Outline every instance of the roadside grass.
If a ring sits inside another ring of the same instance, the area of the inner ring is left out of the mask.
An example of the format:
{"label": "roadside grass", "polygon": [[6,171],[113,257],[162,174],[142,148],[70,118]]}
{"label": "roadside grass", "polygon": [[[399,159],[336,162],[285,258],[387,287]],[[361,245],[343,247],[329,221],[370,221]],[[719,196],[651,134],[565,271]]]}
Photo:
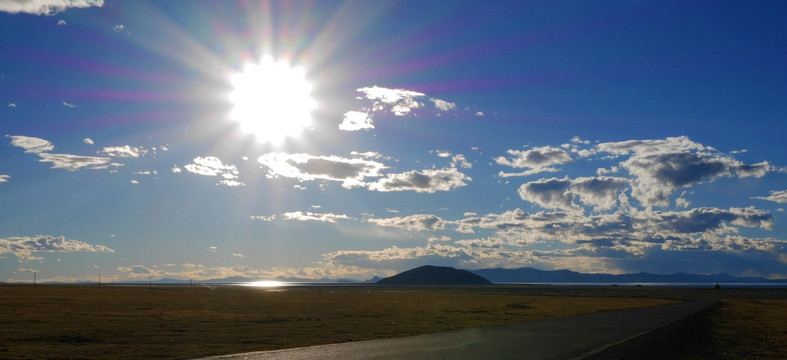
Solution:
{"label": "roadside grass", "polygon": [[708,351],[712,357],[706,358],[725,359],[787,359],[787,300],[776,300],[772,299],[754,300],[731,299],[722,301],[717,311],[710,316],[713,325],[712,329],[713,349]]}
{"label": "roadside grass", "polygon": [[436,287],[408,288],[384,287],[293,287],[285,289],[272,289],[226,286],[213,290],[183,286],[160,286],[149,288],[142,286],[25,286],[3,285],[0,291],[0,359],[172,359],[193,358],[215,355],[424,334],[618,309],[666,304],[676,300],[628,297],[539,296],[493,287],[464,288]]}

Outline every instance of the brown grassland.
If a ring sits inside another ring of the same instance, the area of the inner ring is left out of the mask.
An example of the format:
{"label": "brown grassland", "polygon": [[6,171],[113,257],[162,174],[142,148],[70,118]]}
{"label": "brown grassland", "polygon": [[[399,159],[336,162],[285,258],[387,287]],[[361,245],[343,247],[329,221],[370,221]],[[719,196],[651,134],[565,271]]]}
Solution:
{"label": "brown grassland", "polygon": [[[0,359],[52,359],[185,358],[422,334],[626,308],[657,305],[688,299],[685,292],[634,288],[580,288],[509,286],[462,287],[401,287],[355,286],[299,287],[276,289],[224,286],[214,290],[184,286],[104,286],[50,285],[45,286],[3,285],[0,289]],[[714,336],[720,343],[749,338],[753,341],[745,345],[762,352],[762,358],[776,358],[773,354],[785,354],[787,301],[778,296],[767,299],[727,299],[709,316]],[[704,292],[689,297],[707,297]]]}

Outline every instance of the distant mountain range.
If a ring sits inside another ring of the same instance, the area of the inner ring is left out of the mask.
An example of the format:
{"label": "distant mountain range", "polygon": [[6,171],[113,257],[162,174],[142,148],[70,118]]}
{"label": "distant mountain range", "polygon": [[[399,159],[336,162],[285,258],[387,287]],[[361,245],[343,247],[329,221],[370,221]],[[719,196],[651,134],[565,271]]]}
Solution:
{"label": "distant mountain range", "polygon": [[568,270],[558,270],[550,271],[527,268],[507,269],[495,268],[491,269],[470,270],[473,273],[479,275],[494,283],[625,283],[787,283],[787,280],[772,280],[756,277],[737,277],[722,273],[722,274],[705,275],[684,273],[666,274],[652,274],[643,272],[632,274],[622,274],[618,275],[608,274],[593,274],[581,273]]}

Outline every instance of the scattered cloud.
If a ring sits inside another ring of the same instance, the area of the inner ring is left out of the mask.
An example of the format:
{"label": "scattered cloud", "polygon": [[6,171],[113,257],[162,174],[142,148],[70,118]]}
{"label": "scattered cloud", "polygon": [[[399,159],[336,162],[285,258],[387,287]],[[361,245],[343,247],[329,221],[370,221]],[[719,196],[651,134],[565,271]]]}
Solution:
{"label": "scattered cloud", "polygon": [[7,182],[10,177],[10,175],[0,175],[0,183],[4,183]]}
{"label": "scattered cloud", "polygon": [[62,19],[60,19],[57,24],[60,26],[64,26],[67,25],[66,21]]}
{"label": "scattered cloud", "polygon": [[21,260],[39,260],[32,254],[36,252],[103,252],[114,253],[115,251],[108,247],[101,245],[93,245],[77,240],[68,240],[61,236],[39,235],[34,236],[14,237],[0,238],[0,254],[10,254],[15,256]]}
{"label": "scattered cloud", "polygon": [[139,184],[139,181],[133,179],[129,181],[131,182],[129,183],[134,184]]}
{"label": "scattered cloud", "polygon": [[215,246],[209,246],[209,251],[212,252],[217,252],[218,248]]}
{"label": "scattered cloud", "polygon": [[[204,176],[209,176],[213,177],[217,176],[222,178],[216,185],[223,185],[231,187],[237,187],[246,185],[237,180],[239,173],[236,166],[231,164],[224,164],[219,158],[212,156],[208,156],[206,157],[198,157],[194,159],[192,164],[185,165],[184,167],[188,172]],[[173,173],[178,173],[183,171],[175,165],[172,170]]]}
{"label": "scattered cloud", "polygon": [[77,106],[73,104],[69,103],[65,101],[62,101],[62,104],[67,107],[70,108],[76,108]]}
{"label": "scattered cloud", "polygon": [[355,131],[365,129],[373,129],[374,127],[372,120],[372,116],[368,112],[360,111],[349,111],[344,114],[343,122],[339,125],[339,129],[345,131]]}
{"label": "scattered cloud", "polygon": [[113,27],[113,30],[117,32],[122,32],[124,30],[125,26],[122,24],[118,24]]}
{"label": "scattered cloud", "polygon": [[445,169],[440,169],[417,171],[413,170],[408,172],[396,174],[388,174],[386,177],[368,185],[369,189],[383,192],[394,191],[411,191],[431,193],[438,191],[448,191],[468,185],[465,181],[470,181],[471,178],[460,172],[455,168],[449,168]]}
{"label": "scattered cloud", "polygon": [[276,219],[276,216],[274,215],[270,215],[272,216],[250,216],[251,221],[252,220],[256,220],[268,222],[272,221]]}
{"label": "scattered cloud", "polygon": [[417,214],[403,217],[381,218],[373,218],[367,219],[367,222],[386,227],[391,227],[400,228],[405,230],[426,231],[431,231],[440,230],[445,228],[445,222],[439,217],[429,214]]}
{"label": "scattered cloud", "polygon": [[16,108],[18,106],[14,103],[10,103],[9,102],[8,107],[12,108]]}
{"label": "scattered cloud", "polygon": [[503,177],[522,176],[527,176],[543,172],[555,172],[559,170],[550,166],[563,164],[572,161],[571,155],[563,149],[549,146],[543,146],[524,151],[518,150],[507,150],[512,157],[508,158],[500,156],[494,159],[497,164],[503,165],[515,168],[527,168],[527,171],[518,173],[508,173],[500,172],[499,176]]}
{"label": "scattered cloud", "polygon": [[85,8],[94,6],[99,7],[103,6],[105,0],[70,0],[66,1],[62,0],[13,0],[9,1],[4,1],[0,2],[0,12],[7,12],[12,14],[23,13],[51,16],[64,11],[70,8]]}
{"label": "scattered cloud", "polygon": [[364,152],[352,151],[350,155],[354,156],[371,159],[378,159],[382,158],[383,159],[390,160],[391,158],[387,156],[385,156],[377,152],[370,151]]}
{"label": "scattered cloud", "polygon": [[142,265],[134,265],[132,266],[124,267],[122,266],[117,268],[118,272],[129,273],[135,275],[145,275],[145,276],[154,274],[154,269],[149,268]]}
{"label": "scattered cloud", "polygon": [[375,86],[360,88],[356,91],[363,93],[365,98],[373,101],[372,111],[382,111],[388,109],[397,116],[403,116],[409,114],[412,110],[424,106],[415,99],[425,96],[425,94],[413,91],[401,89],[392,89]]}
{"label": "scattered cloud", "polygon": [[245,258],[246,256],[242,254],[238,253],[233,253],[232,256],[241,258]]}
{"label": "scattered cloud", "polygon": [[456,109],[456,104],[442,100],[433,98],[429,99],[434,103],[435,107],[439,110],[445,112],[451,111]]}
{"label": "scattered cloud", "polygon": [[269,177],[285,177],[298,179],[302,181],[313,180],[322,180],[341,181],[345,188],[364,186],[366,177],[380,177],[380,171],[386,168],[384,164],[370,160],[347,158],[336,156],[316,156],[305,154],[268,153],[259,157],[257,161],[266,169]]}
{"label": "scattered cloud", "polygon": [[148,150],[143,148],[138,147],[134,147],[127,145],[123,146],[111,147],[104,147],[101,152],[105,155],[112,157],[133,158],[138,158],[147,154]]}
{"label": "scattered cloud", "polygon": [[758,199],[770,201],[778,203],[787,203],[787,190],[783,190],[779,191],[770,191],[770,195],[769,196],[761,197],[753,197],[753,199]]}
{"label": "scattered cloud", "polygon": [[458,154],[453,156],[451,166],[454,167],[459,167],[468,169],[472,168],[472,163],[471,163],[466,159],[464,155],[460,154]]}
{"label": "scattered cloud", "polygon": [[181,173],[183,170],[179,167],[177,165],[173,165],[172,169],[171,170],[172,173]]}
{"label": "scattered cloud", "polygon": [[676,207],[687,208],[690,206],[690,202],[687,199],[683,198],[677,198],[676,197],[675,202]]}
{"label": "scattered cloud", "polygon": [[479,111],[477,112],[476,112],[475,116],[478,117],[483,117],[486,115],[483,112]]}
{"label": "scattered cloud", "polygon": [[655,140],[634,140],[619,142],[601,143],[596,146],[595,152],[600,153],[607,152],[613,157],[630,156],[618,164],[635,178],[632,183],[632,195],[644,206],[668,206],[671,193],[679,187],[687,187],[707,181],[711,182],[722,176],[759,177],[777,169],[766,162],[751,165],[747,165],[710,147],[692,141],[684,136]]}
{"label": "scattered cloud", "polygon": [[43,139],[33,137],[21,136],[15,136],[7,135],[5,136],[11,139],[11,145],[19,147],[25,149],[25,153],[33,153],[37,154],[52,150],[54,149],[54,145],[48,141]]}
{"label": "scattered cloud", "polygon": [[787,241],[769,238],[753,238],[740,235],[739,228],[772,229],[773,216],[764,211],[752,208],[707,208],[664,212],[648,210],[627,213],[620,211],[589,216],[568,212],[542,212],[530,214],[518,209],[501,213],[450,221],[428,214],[419,214],[407,217],[367,220],[378,225],[413,230],[442,230],[454,224],[458,230],[463,226],[497,231],[492,236],[472,239],[453,240],[449,237],[427,240],[426,246],[402,248],[396,246],[370,251],[345,250],[324,254],[326,261],[333,265],[376,267],[398,266],[406,268],[407,264],[428,263],[474,268],[493,267],[519,267],[525,265],[537,265],[548,268],[565,268],[569,266],[580,271],[621,272],[614,264],[636,258],[641,259],[667,252],[688,251],[702,251],[712,253],[732,253],[744,251],[757,251],[772,257],[782,252]]}
{"label": "scattered cloud", "polygon": [[112,165],[118,166],[120,164],[110,164],[111,158],[105,157],[82,156],[69,154],[61,154],[39,153],[38,155],[41,157],[40,162],[52,162],[52,169],[64,169],[68,171],[75,171],[84,168],[92,169],[96,170],[105,169]]}
{"label": "scattered cloud", "polygon": [[350,220],[354,219],[343,214],[321,213],[306,212],[298,211],[293,212],[288,212],[281,215],[284,220],[307,221],[314,221],[330,223],[334,223],[338,220]]}
{"label": "scattered cloud", "polygon": [[87,144],[88,145],[94,145],[94,141],[93,140],[89,138],[85,138],[84,140],[83,138],[83,143]]}

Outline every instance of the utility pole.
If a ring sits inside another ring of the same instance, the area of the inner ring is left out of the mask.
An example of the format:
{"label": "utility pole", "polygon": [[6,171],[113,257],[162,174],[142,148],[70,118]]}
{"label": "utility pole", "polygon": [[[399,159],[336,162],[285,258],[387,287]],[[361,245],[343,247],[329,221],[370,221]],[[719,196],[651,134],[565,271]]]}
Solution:
{"label": "utility pole", "polygon": [[37,274],[37,270],[34,270],[34,279],[33,284],[35,288],[36,286],[36,280]]}

